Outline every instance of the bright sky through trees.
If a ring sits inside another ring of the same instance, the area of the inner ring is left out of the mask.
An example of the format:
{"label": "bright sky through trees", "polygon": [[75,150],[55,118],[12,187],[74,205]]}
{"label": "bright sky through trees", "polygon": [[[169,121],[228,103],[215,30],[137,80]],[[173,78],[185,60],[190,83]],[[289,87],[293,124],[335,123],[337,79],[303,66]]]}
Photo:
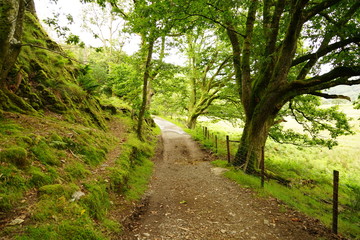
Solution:
{"label": "bright sky through trees", "polygon": [[[53,3],[48,0],[34,0],[35,2],[37,14],[43,25],[45,27],[52,38],[58,41],[62,41],[57,36],[55,32],[49,28],[46,24],[42,21],[47,18],[53,18],[56,13],[60,13],[59,18],[59,22],[61,26],[65,26],[69,27],[71,32],[75,35],[79,35],[81,40],[88,46],[101,47],[102,43],[99,39],[95,39],[93,35],[85,30],[81,27],[82,23],[82,18],[83,12],[86,6],[85,4],[81,4],[79,0],[58,0],[57,4]],[[139,50],[140,40],[138,36],[133,35],[125,41],[123,49],[126,53],[130,55]],[[174,49],[171,49],[168,56],[164,58],[165,62],[181,65],[183,65],[185,61],[185,57],[179,55],[178,51]],[[69,25],[66,17],[69,13],[74,19],[74,24]]]}
{"label": "bright sky through trees", "polygon": [[[55,40],[59,40],[55,32],[50,30],[42,20],[49,18],[53,18],[55,13],[60,13],[59,18],[59,22],[61,26],[68,26],[71,32],[75,35],[79,35],[82,41],[87,45],[95,47],[101,47],[102,42],[98,39],[95,39],[91,33],[87,32],[81,27],[82,23],[82,13],[86,5],[81,4],[80,1],[68,0],[58,0],[58,3],[56,4],[49,1],[39,0],[35,0],[36,7],[37,13],[39,18],[43,24],[49,31],[48,31]],[[139,38],[133,36],[127,40],[123,50],[129,54],[131,54],[138,50],[140,41]],[[69,25],[66,17],[69,13],[74,19],[74,24]]]}

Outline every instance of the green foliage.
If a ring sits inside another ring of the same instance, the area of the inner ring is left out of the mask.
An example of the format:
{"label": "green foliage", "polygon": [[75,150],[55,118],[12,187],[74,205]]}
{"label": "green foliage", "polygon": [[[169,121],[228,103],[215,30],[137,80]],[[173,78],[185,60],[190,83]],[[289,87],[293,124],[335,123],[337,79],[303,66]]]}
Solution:
{"label": "green foliage", "polygon": [[339,143],[335,140],[340,136],[353,134],[349,123],[349,119],[344,113],[340,111],[338,106],[332,106],[327,108],[321,107],[321,103],[320,98],[309,95],[300,96],[291,101],[288,108],[282,111],[279,116],[279,119],[283,118],[287,116],[292,116],[301,127],[301,131],[296,131],[292,129],[284,129],[284,125],[277,124],[272,127],[270,131],[270,137],[278,142],[312,146],[317,145],[324,146],[331,148]]}
{"label": "green foliage", "polygon": [[118,97],[123,99],[134,105],[139,104],[140,101],[139,96],[141,92],[141,79],[134,65],[130,62],[131,63],[111,64],[109,66],[109,74],[108,76],[109,80],[108,84],[111,88],[113,93]]}
{"label": "green foliage", "polygon": [[80,70],[80,74],[78,78],[78,81],[80,85],[83,89],[89,93],[94,93],[100,85],[99,86],[99,81],[94,75],[94,70],[91,69],[90,65],[86,65]]}

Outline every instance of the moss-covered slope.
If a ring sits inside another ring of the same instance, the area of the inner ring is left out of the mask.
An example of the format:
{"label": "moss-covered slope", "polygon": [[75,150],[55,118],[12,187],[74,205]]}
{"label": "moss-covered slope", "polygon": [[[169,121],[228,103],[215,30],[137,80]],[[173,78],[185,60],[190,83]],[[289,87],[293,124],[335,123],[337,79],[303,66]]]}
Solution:
{"label": "moss-covered slope", "polygon": [[150,176],[152,167],[151,156],[156,142],[151,131],[147,131],[148,143],[138,141],[133,132],[135,124],[128,114],[117,110],[116,106],[108,106],[109,112],[104,111],[99,101],[81,88],[77,83],[77,78],[81,73],[81,68],[76,62],[62,56],[63,52],[57,44],[50,40],[33,15],[27,12],[24,28],[24,45],[15,67],[10,73],[6,88],[0,91],[0,239],[103,239],[118,238],[121,228],[120,215],[110,213],[123,204],[127,198],[133,199],[140,196],[146,186],[146,179]]}
{"label": "moss-covered slope", "polygon": [[7,81],[7,89],[0,90],[0,110],[41,115],[48,111],[62,114],[68,121],[81,123],[88,126],[94,125],[101,128],[105,128],[104,119],[99,113],[100,109],[99,102],[92,97],[77,84],[77,79],[81,71],[79,64],[67,57],[59,45],[50,39],[39,23],[37,18],[27,11],[24,23],[23,44],[22,49],[15,66],[9,74]]}

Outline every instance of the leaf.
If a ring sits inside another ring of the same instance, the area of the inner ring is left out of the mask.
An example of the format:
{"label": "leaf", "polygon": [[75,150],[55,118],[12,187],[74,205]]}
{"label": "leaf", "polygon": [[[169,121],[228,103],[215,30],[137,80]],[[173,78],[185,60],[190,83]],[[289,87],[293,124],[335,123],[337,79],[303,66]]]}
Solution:
{"label": "leaf", "polygon": [[86,211],[84,208],[82,211],[81,209],[80,215],[83,215]]}

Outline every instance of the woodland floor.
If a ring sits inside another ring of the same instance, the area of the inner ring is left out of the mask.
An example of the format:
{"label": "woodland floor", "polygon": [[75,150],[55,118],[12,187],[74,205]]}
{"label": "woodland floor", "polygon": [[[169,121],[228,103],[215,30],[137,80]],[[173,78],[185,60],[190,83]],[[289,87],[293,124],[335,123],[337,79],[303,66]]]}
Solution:
{"label": "woodland floor", "polygon": [[128,222],[124,233],[119,239],[130,240],[192,239],[226,240],[235,239],[264,239],[268,240],[275,239],[300,239],[304,240],[315,239],[337,239],[323,226],[317,220],[309,218],[300,213],[290,209],[274,198],[263,198],[258,196],[251,190],[240,186],[232,182],[221,175],[222,169],[214,168],[210,163],[213,157],[201,149],[191,137],[176,126],[159,118],[155,118],[156,123],[162,128],[162,148],[155,160],[155,168],[149,191],[131,221]]}

